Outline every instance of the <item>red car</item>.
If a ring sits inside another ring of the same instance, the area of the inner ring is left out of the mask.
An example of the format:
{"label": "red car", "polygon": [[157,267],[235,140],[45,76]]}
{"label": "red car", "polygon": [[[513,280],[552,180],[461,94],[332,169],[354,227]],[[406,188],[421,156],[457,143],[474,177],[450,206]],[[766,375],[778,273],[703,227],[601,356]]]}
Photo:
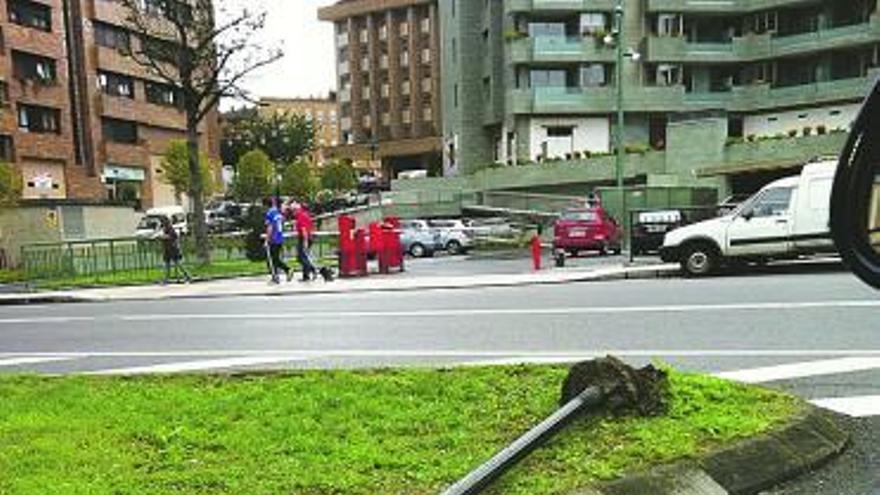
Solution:
{"label": "red car", "polygon": [[603,255],[609,252],[620,254],[622,247],[623,232],[617,221],[610,216],[601,206],[581,209],[571,209],[564,212],[554,225],[554,250],[562,250],[576,257],[582,251],[598,251]]}

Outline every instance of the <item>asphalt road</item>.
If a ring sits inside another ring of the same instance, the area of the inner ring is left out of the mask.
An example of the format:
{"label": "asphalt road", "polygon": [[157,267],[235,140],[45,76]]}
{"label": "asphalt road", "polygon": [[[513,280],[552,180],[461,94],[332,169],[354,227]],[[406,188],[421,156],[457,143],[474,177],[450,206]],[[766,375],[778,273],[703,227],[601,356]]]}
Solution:
{"label": "asphalt road", "polygon": [[[535,287],[357,294],[13,307],[0,308],[0,372],[34,371],[43,373],[197,371],[224,368],[294,368],[448,364],[525,361],[548,362],[586,358],[612,352],[638,365],[659,359],[689,370],[717,373],[726,372],[798,394],[806,399],[838,404],[857,440],[848,454],[816,473],[772,494],[874,495],[880,492],[880,353],[880,296],[845,273],[815,268],[754,273],[703,280],[646,280]],[[433,261],[436,270],[475,270],[470,261]]]}

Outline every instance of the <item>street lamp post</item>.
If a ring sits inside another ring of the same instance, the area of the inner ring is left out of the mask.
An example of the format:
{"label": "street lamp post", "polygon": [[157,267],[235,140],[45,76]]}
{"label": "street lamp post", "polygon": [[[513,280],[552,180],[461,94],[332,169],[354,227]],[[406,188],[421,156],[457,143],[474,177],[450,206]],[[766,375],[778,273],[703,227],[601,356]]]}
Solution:
{"label": "street lamp post", "polygon": [[[626,228],[628,221],[626,210],[626,195],[624,185],[624,163],[625,159],[624,138],[624,99],[623,64],[625,53],[624,48],[623,29],[624,11],[623,0],[616,0],[615,13],[616,51],[616,95],[617,123],[615,131],[616,165],[616,186],[620,197],[619,202],[621,224]],[[624,246],[627,242],[628,236],[624,235]]]}

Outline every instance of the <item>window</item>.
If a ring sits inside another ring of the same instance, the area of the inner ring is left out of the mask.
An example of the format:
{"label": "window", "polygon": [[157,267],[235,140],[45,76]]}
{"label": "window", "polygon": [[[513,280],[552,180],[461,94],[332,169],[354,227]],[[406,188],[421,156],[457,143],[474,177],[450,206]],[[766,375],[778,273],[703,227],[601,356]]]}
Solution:
{"label": "window", "polygon": [[14,74],[17,79],[35,81],[47,85],[56,83],[56,65],[55,60],[48,58],[19,51],[12,51],[13,58]]}
{"label": "window", "polygon": [[4,107],[8,106],[10,101],[9,88],[8,84],[4,81],[0,81],[0,107]]}
{"label": "window", "polygon": [[26,0],[10,0],[7,4],[7,10],[9,21],[19,25],[44,31],[50,32],[52,23],[50,7],[39,3]]}
{"label": "window", "polygon": [[433,120],[433,110],[431,106],[425,106],[422,113],[423,115],[423,121],[426,122],[432,122]]}
{"label": "window", "polygon": [[409,24],[406,22],[401,22],[399,26],[399,32],[401,37],[407,37],[409,34]]}
{"label": "window", "polygon": [[409,52],[407,51],[402,51],[400,55],[400,63],[402,67],[407,67],[409,64]]}
{"label": "window", "polygon": [[657,75],[656,80],[658,86],[672,86],[681,84],[682,71],[680,65],[670,64],[660,64],[657,68]]}
{"label": "window", "polygon": [[154,15],[158,15],[162,14],[162,6],[163,0],[137,0],[137,4],[140,10],[145,13]]}
{"label": "window", "polygon": [[179,91],[172,86],[165,84],[146,81],[145,86],[146,100],[150,103],[157,105],[168,106],[177,106],[179,101]]}
{"label": "window", "polygon": [[528,25],[528,32],[530,37],[551,37],[564,38],[566,35],[566,27],[564,23],[538,22],[533,22]]}
{"label": "window", "polygon": [[410,95],[411,91],[411,86],[410,81],[406,80],[401,83],[401,93],[406,96],[406,95]]}
{"label": "window", "polygon": [[126,144],[138,144],[138,134],[137,123],[129,121],[109,118],[102,118],[102,130],[105,139],[111,142]]}
{"label": "window", "polygon": [[580,18],[580,29],[582,35],[593,35],[607,30],[607,19],[605,14],[601,13],[583,13]]}
{"label": "window", "polygon": [[100,46],[116,50],[125,53],[131,53],[131,37],[128,31],[122,28],[108,24],[96,21],[94,24],[94,32],[96,44]]}
{"label": "window", "polygon": [[146,38],[142,40],[142,48],[146,56],[152,59],[169,64],[176,65],[178,58],[178,52],[177,47],[174,43],[167,41],[154,38]]}
{"label": "window", "polygon": [[534,88],[551,87],[566,87],[566,70],[544,70],[536,69],[530,71],[530,87]]}
{"label": "window", "polygon": [[658,16],[657,33],[660,36],[683,36],[683,22],[681,14],[661,14]]}
{"label": "window", "polygon": [[404,109],[402,112],[402,122],[405,124],[411,124],[412,122],[412,113],[410,109]]}
{"label": "window", "polygon": [[52,108],[25,104],[19,104],[18,109],[18,125],[21,132],[40,133],[51,133],[60,134],[60,110]]}
{"label": "window", "polygon": [[108,95],[113,96],[134,99],[134,81],[131,77],[119,74],[108,72],[99,72],[97,77],[99,90]]}
{"label": "window", "polygon": [[0,136],[0,160],[8,163],[15,161],[14,154],[14,149],[13,136],[4,134]]}
{"label": "window", "polygon": [[425,17],[427,18],[423,18],[420,22],[420,28],[422,33],[426,34],[430,33],[431,27],[430,22],[430,18]]}
{"label": "window", "polygon": [[421,60],[423,64],[429,64],[431,61],[431,50],[428,48],[423,48],[421,54]]}
{"label": "window", "polygon": [[757,198],[751,206],[745,209],[752,217],[760,218],[765,217],[783,216],[788,213],[793,192],[793,188],[787,187],[767,189]]}
{"label": "window", "polygon": [[607,85],[607,80],[605,67],[601,64],[589,64],[591,65],[582,66],[580,72],[580,82],[582,87],[597,87]]}

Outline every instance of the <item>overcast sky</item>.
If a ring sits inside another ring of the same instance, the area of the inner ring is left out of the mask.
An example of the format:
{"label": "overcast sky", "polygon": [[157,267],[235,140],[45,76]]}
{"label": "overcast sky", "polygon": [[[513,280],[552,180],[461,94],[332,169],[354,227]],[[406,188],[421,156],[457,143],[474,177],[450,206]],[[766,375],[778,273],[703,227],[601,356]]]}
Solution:
{"label": "overcast sky", "polygon": [[332,4],[335,0],[224,0],[233,4],[251,6],[260,5],[270,11],[265,31],[261,36],[266,42],[282,48],[285,54],[284,58],[272,66],[253,75],[246,81],[246,86],[255,96],[298,97],[317,95],[326,95],[328,91],[335,89],[334,46],[332,23],[317,20],[317,7]]}

